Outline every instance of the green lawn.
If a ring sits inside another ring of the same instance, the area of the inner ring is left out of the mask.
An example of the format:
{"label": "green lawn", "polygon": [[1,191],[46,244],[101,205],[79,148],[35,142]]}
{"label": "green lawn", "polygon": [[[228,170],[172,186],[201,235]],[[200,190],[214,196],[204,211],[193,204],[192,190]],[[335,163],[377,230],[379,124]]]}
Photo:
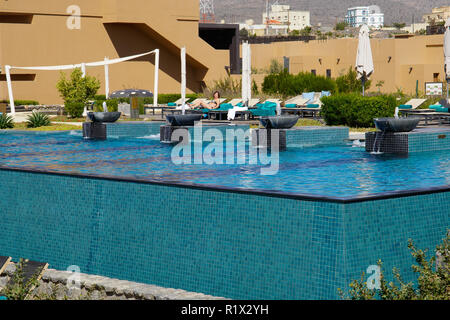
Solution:
{"label": "green lawn", "polygon": [[46,126],[37,128],[27,128],[26,123],[22,122],[23,123],[15,123],[14,129],[8,129],[11,130],[16,130],[37,131],[61,131],[76,130],[80,130],[82,126],[78,126],[66,124],[51,124],[50,126]]}

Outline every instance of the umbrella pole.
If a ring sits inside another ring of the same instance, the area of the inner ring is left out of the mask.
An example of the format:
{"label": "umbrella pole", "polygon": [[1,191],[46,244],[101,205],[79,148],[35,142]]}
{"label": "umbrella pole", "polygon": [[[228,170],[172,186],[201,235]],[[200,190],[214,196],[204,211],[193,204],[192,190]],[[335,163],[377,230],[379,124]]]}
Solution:
{"label": "umbrella pole", "polygon": [[362,80],[362,93],[364,97],[365,95],[365,77],[363,77]]}

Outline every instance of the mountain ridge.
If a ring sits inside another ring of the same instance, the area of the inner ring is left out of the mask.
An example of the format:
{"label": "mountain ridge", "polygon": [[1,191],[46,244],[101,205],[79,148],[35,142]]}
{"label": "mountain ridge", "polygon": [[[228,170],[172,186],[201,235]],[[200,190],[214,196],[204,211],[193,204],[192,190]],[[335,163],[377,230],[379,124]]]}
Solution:
{"label": "mountain ridge", "polygon": [[[404,22],[409,25],[414,21],[417,23],[422,21],[423,15],[431,12],[432,8],[441,6],[450,5],[449,0],[362,0],[358,1],[350,0],[285,0],[278,3],[290,5],[292,10],[303,10],[311,12],[311,24],[316,25],[320,23],[325,26],[334,26],[336,22],[343,20],[348,7],[371,5],[376,5],[380,6],[381,10],[385,15],[385,24],[390,25],[396,22]],[[249,19],[253,19],[255,23],[262,23],[262,14],[265,10],[266,0],[221,0],[215,2],[215,12],[217,21],[225,20],[226,23],[242,23]]]}

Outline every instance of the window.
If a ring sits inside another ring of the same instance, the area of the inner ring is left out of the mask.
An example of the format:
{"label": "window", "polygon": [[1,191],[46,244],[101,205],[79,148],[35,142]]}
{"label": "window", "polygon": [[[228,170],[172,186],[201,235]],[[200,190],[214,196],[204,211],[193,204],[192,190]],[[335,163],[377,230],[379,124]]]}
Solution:
{"label": "window", "polygon": [[316,70],[314,69],[312,69],[311,72],[313,75],[316,75]]}
{"label": "window", "polygon": [[331,69],[327,69],[326,72],[326,76],[327,78],[331,78]]}

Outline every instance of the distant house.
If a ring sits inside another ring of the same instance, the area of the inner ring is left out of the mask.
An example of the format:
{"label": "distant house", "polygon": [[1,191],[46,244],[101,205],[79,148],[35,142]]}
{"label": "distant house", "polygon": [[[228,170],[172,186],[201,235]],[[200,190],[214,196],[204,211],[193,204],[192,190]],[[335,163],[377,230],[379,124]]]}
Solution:
{"label": "distant house", "polygon": [[375,5],[370,6],[362,6],[349,8],[345,17],[345,21],[347,22],[349,26],[354,27],[359,27],[364,24],[366,24],[370,27],[375,28],[382,28],[384,25],[384,15],[381,11],[380,7]]}
{"label": "distant house", "polygon": [[[284,25],[288,26],[288,30],[301,30],[307,27],[311,26],[310,21],[310,11],[297,11],[291,10],[289,5],[273,4],[267,16],[267,12],[263,13],[263,24],[271,24]],[[276,23],[272,22],[276,20]]]}
{"label": "distant house", "polygon": [[432,9],[432,13],[424,15],[423,18],[424,22],[425,22],[432,25],[437,24],[441,24],[445,22],[450,16],[450,6],[443,6],[445,7],[434,8]]}

